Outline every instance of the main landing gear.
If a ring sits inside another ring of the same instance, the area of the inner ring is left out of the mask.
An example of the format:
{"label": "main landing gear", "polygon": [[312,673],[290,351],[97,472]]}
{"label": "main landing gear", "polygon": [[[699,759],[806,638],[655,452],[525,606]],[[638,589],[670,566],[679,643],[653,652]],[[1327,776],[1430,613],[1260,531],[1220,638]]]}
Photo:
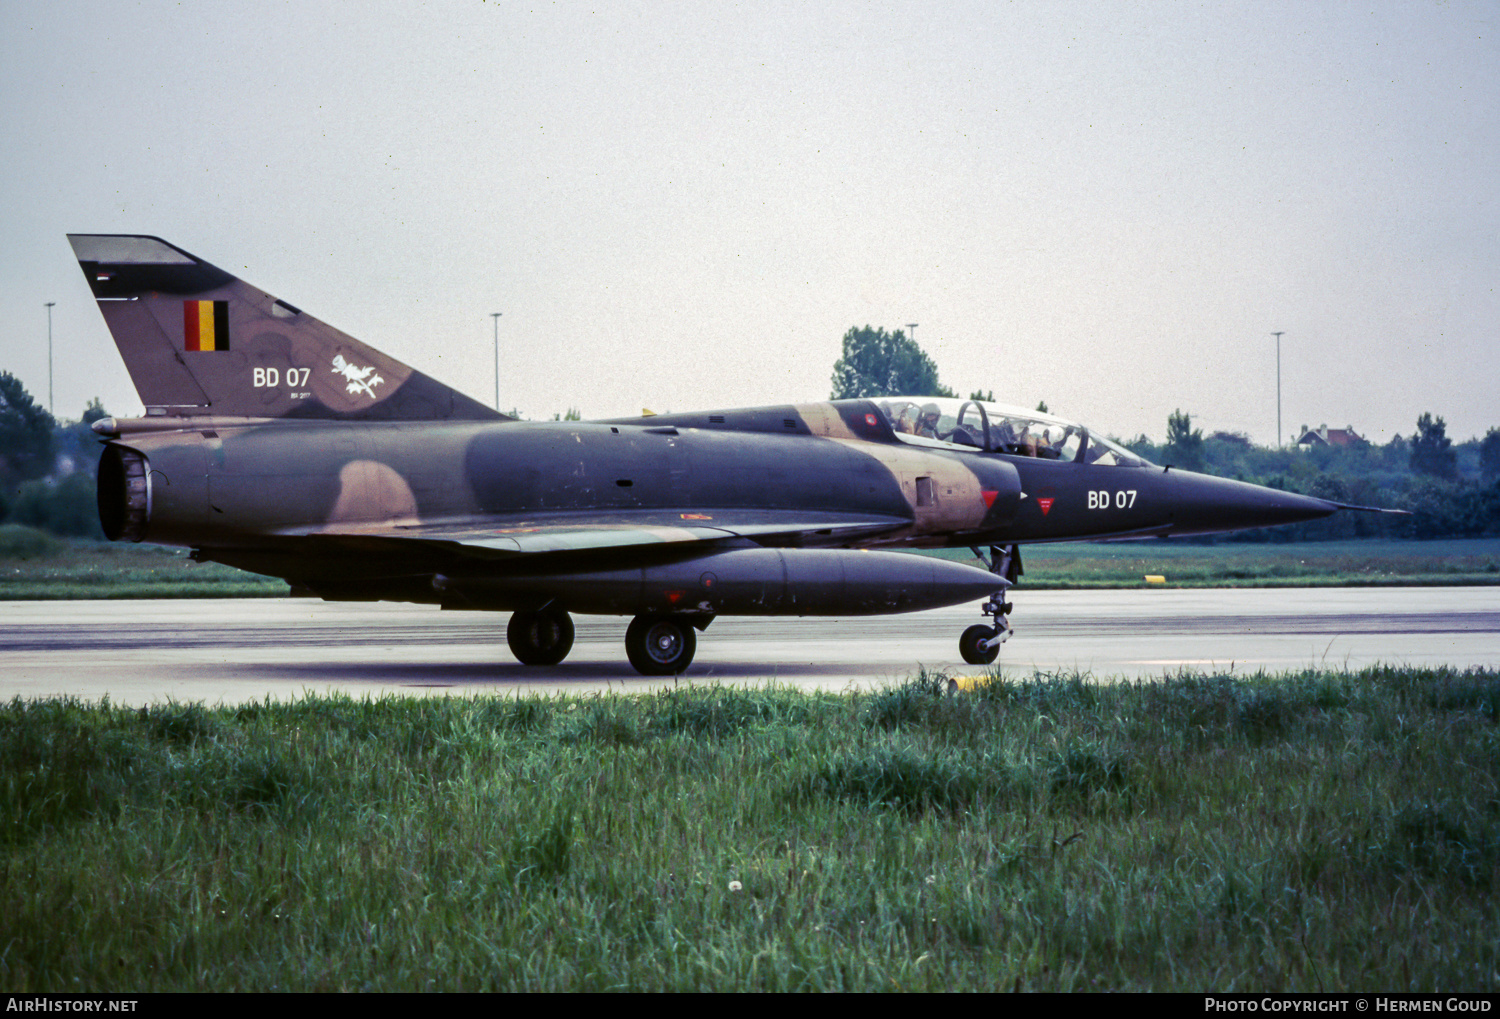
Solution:
{"label": "main landing gear", "polygon": [[654,615],[641,615],[634,618],[627,631],[625,641],[627,656],[633,667],[644,675],[673,675],[683,672],[692,661],[696,648],[696,634],[693,626],[684,616]]}
{"label": "main landing gear", "polygon": [[[691,617],[680,615],[640,615],[633,620],[627,631],[625,641],[627,657],[634,668],[645,676],[672,675],[685,671],[692,661],[696,650],[696,630],[706,626],[711,617]],[[514,612],[507,628],[507,639],[511,652],[523,665],[557,665],[566,657],[574,642],[574,626],[568,612],[553,606],[546,606],[540,609]]]}
{"label": "main landing gear", "polygon": [[[965,662],[975,665],[992,664],[998,656],[1000,646],[1013,632],[1008,617],[1014,605],[1005,600],[1005,589],[991,596],[982,608],[982,612],[994,620],[994,625],[977,624],[969,627],[961,635],[959,643],[960,653]],[[1018,545],[1007,546],[991,546],[987,558],[977,546],[971,550],[992,572],[1006,581],[1006,591],[1023,572]]]}
{"label": "main landing gear", "polygon": [[511,651],[523,665],[555,665],[561,662],[570,651],[574,641],[574,625],[567,612],[550,605],[539,610],[514,612],[507,627],[507,639]]}

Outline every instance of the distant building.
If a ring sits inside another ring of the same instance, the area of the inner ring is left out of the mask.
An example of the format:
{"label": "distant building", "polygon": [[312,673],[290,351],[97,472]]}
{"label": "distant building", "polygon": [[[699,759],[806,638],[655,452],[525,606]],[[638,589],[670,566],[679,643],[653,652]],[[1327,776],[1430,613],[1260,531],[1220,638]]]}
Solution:
{"label": "distant building", "polygon": [[1304,424],[1300,430],[1300,437],[1296,444],[1299,449],[1306,451],[1319,446],[1331,446],[1346,447],[1367,444],[1367,440],[1356,433],[1351,426],[1341,429],[1330,429],[1324,424],[1317,429],[1310,429]]}

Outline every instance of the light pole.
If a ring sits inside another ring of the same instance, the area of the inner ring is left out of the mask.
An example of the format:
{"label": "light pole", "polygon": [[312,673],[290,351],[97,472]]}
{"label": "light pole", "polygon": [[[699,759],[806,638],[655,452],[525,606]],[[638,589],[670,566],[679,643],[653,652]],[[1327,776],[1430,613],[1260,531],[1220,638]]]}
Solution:
{"label": "light pole", "polygon": [[918,324],[914,323],[907,324],[908,334],[908,338],[914,343],[915,341],[914,334]]}
{"label": "light pole", "polygon": [[495,368],[495,396],[494,398],[495,408],[498,413],[500,409],[499,398],[499,367],[498,344],[498,320],[503,313],[490,313],[494,324],[494,346]]}
{"label": "light pole", "polygon": [[1282,423],[1281,400],[1281,370],[1280,347],[1280,337],[1284,334],[1284,330],[1271,333],[1276,337],[1277,351],[1277,426],[1278,450],[1282,449]]}
{"label": "light pole", "polygon": [[48,407],[49,413],[55,417],[55,412],[53,406],[53,350],[52,327],[52,309],[56,302],[44,302],[47,309],[48,327],[49,373],[49,398]]}

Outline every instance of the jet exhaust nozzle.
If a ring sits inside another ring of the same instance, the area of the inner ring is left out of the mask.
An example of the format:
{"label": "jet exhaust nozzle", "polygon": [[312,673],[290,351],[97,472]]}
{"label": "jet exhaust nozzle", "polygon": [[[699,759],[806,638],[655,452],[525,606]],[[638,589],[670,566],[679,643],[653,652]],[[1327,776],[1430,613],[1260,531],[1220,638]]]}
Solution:
{"label": "jet exhaust nozzle", "polygon": [[106,447],[101,457],[98,473],[97,500],[102,530],[111,541],[143,541],[151,515],[151,483],[149,463],[142,452],[112,443]]}

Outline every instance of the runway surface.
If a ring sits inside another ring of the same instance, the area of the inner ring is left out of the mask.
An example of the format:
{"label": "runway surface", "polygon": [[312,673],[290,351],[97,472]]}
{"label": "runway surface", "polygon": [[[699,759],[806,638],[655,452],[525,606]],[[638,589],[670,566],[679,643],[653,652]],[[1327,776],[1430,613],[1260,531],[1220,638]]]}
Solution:
{"label": "runway surface", "polygon": [[[132,705],[175,699],[229,704],[336,690],[356,696],[390,693],[495,694],[645,690],[679,682],[788,685],[837,690],[872,687],[906,679],[923,666],[957,675],[977,673],[958,658],[957,639],[964,627],[983,620],[976,605],[897,616],[852,619],[724,618],[700,635],[696,660],[682,679],[643,679],[626,663],[623,647],[626,618],[576,616],[577,639],[569,659],[558,667],[523,667],[504,645],[505,614],[443,612],[427,606],[250,599],[241,600],[0,602],[0,696],[29,698],[68,695]],[[1183,668],[1278,672],[1312,666],[1359,668],[1374,663],[1500,667],[1500,588],[1127,590],[1016,592],[1015,635],[1002,649],[999,663],[1008,674],[1083,670],[1099,678],[1160,676]]]}

